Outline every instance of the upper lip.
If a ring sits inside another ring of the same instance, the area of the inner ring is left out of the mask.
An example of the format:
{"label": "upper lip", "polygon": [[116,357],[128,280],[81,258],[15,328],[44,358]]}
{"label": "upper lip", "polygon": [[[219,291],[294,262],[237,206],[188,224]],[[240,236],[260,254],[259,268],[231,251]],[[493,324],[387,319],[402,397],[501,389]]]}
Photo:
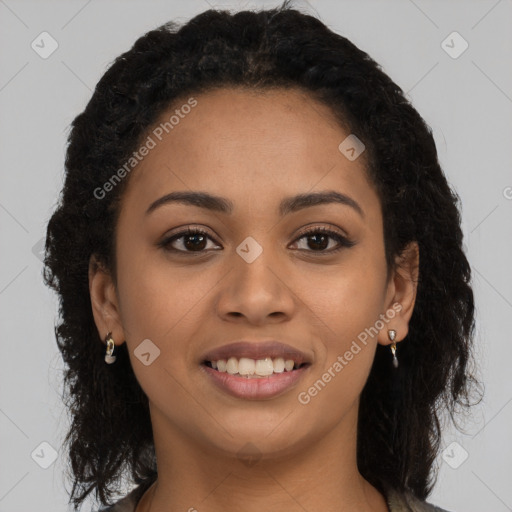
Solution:
{"label": "upper lip", "polygon": [[227,360],[231,357],[241,358],[244,357],[257,360],[267,358],[265,357],[276,358],[281,357],[286,360],[291,359],[298,365],[305,363],[311,363],[311,359],[308,355],[289,345],[273,340],[261,342],[243,340],[230,343],[211,350],[204,354],[201,361],[203,363],[207,361],[217,361],[221,359]]}

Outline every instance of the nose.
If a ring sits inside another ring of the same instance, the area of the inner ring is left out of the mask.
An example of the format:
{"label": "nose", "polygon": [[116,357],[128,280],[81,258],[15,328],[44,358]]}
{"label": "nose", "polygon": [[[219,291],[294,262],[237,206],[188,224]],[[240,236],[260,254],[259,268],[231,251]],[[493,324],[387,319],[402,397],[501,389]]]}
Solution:
{"label": "nose", "polygon": [[262,325],[269,322],[278,323],[288,320],[292,317],[296,304],[297,299],[293,291],[293,278],[284,271],[284,263],[279,263],[271,250],[263,250],[259,256],[250,263],[236,253],[234,255],[233,267],[220,287],[217,305],[217,314],[225,320],[243,322],[255,325]]}

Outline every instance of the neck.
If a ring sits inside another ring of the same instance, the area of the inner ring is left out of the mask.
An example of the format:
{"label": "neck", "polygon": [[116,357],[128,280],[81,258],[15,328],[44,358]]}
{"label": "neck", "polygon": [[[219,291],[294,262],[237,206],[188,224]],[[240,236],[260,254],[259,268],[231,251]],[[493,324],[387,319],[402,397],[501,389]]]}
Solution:
{"label": "neck", "polygon": [[[315,440],[308,439],[304,446],[294,446],[278,454],[274,451],[267,453],[260,452],[253,444],[253,458],[240,457],[240,450],[231,453],[211,446],[168,423],[163,415],[152,405],[151,411],[158,468],[158,479],[137,507],[137,512],[168,512],[181,511],[222,512],[236,510],[251,512],[270,510],[277,512],[328,510],[343,512],[388,512],[384,497],[362,477],[357,468],[356,451],[357,427],[357,403],[335,429],[324,433]],[[264,440],[259,440],[255,443],[264,450]],[[248,445],[243,452],[252,452]]]}

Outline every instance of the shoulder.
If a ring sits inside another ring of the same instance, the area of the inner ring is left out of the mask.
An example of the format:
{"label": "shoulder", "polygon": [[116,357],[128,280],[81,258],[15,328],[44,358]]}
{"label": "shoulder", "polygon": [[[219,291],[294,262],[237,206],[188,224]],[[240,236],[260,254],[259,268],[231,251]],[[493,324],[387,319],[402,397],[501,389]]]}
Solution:
{"label": "shoulder", "polygon": [[387,497],[388,505],[391,512],[450,512],[428,502],[420,500],[410,492],[400,492],[393,490],[388,490]]}
{"label": "shoulder", "polygon": [[[427,502],[419,500],[411,492],[400,492],[393,490],[387,490],[387,503],[391,512],[450,512]],[[148,486],[139,486],[134,489],[126,496],[109,507],[103,507],[94,512],[135,512],[136,507],[140,499]]]}

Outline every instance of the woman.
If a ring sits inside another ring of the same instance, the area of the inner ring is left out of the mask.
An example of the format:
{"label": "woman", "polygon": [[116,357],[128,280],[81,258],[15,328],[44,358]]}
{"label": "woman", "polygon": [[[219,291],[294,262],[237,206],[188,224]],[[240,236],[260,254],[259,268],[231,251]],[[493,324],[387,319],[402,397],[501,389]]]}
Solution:
{"label": "woman", "polygon": [[[104,74],[84,112],[74,120],[66,158],[66,179],[60,204],[49,222],[46,249],[46,282],[60,294],[61,318],[55,334],[66,364],[67,402],[74,416],[67,440],[73,476],[72,500],[76,509],[93,490],[106,510],[133,512],[269,510],[403,511],[441,510],[426,502],[435,481],[433,465],[440,448],[440,414],[468,405],[474,379],[469,372],[474,326],[474,306],[469,265],[464,254],[457,199],[439,165],[431,131],[400,90],[367,54],[311,16],[296,12],[286,1],[279,9],[234,13],[209,10],[180,27],[171,22],[146,34]],[[112,507],[112,497],[126,470],[137,487]]]}

